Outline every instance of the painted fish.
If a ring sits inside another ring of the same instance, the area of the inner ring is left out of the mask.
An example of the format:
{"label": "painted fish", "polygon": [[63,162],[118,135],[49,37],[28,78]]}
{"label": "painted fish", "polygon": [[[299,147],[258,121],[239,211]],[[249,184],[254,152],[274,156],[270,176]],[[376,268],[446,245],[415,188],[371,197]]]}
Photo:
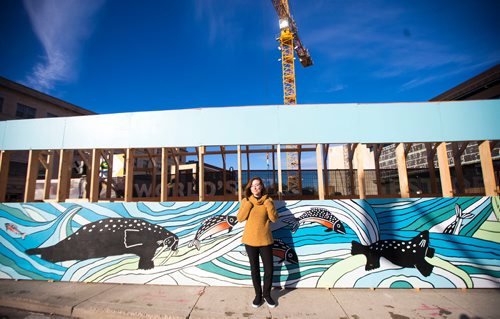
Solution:
{"label": "painted fish", "polygon": [[322,208],[313,208],[303,214],[297,218],[289,218],[282,221],[292,226],[292,233],[295,233],[299,227],[299,226],[308,222],[314,222],[324,226],[328,229],[324,231],[329,232],[334,231],[341,234],[345,234],[346,232],[344,227],[341,221],[326,209]]}
{"label": "painted fish", "polygon": [[435,249],[429,247],[429,231],[423,231],[409,241],[393,240],[380,240],[368,246],[363,245],[355,241],[352,241],[351,255],[355,255],[362,254],[366,256],[367,260],[365,270],[372,270],[380,267],[380,257],[384,257],[396,265],[406,268],[417,268],[420,273],[424,276],[428,276],[432,273],[433,266],[425,260],[425,257],[433,258]]}
{"label": "painted fish", "polygon": [[272,254],[280,259],[277,263],[281,263],[284,261],[294,264],[298,264],[298,257],[295,251],[295,250],[285,243],[280,239],[274,239],[273,247],[272,250]]}
{"label": "painted fish", "polygon": [[229,233],[237,223],[237,218],[234,216],[228,216],[218,215],[210,218],[204,221],[198,230],[195,236],[194,240],[191,241],[188,246],[189,247],[195,246],[197,250],[200,250],[200,243],[201,241],[214,235],[217,233],[227,230]]}
{"label": "painted fish", "polygon": [[455,204],[455,208],[456,216],[455,220],[450,224],[447,226],[443,232],[445,234],[453,234],[458,235],[460,231],[461,226],[463,219],[468,219],[473,217],[473,214],[469,213],[464,214],[462,210],[458,204]]}
{"label": "painted fish", "polygon": [[18,229],[16,225],[11,223],[5,223],[5,227],[7,231],[10,231],[16,234],[21,236],[22,239],[26,239],[25,238],[27,234],[20,231]]}
{"label": "painted fish", "polygon": [[107,218],[83,226],[74,233],[56,244],[52,246],[35,248],[26,250],[27,255],[41,255],[42,259],[52,262],[57,262],[71,260],[82,260],[93,258],[112,256],[126,254],[134,254],[140,257],[138,267],[140,269],[150,269],[154,268],[154,264],[153,260],[158,257],[161,253],[169,249],[174,253],[178,247],[178,237],[174,234],[164,228],[141,219],[127,218]]}

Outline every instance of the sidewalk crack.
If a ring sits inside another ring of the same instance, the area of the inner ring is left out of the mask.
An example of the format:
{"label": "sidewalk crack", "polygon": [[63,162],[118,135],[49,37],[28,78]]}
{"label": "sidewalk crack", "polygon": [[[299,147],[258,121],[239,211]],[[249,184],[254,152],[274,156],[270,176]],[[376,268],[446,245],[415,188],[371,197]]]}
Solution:
{"label": "sidewalk crack", "polygon": [[103,294],[103,293],[107,292],[112,289],[116,287],[114,286],[112,286],[107,289],[103,290],[100,292],[92,296],[90,296],[86,299],[76,304],[71,307],[71,311],[70,313],[72,317],[73,315],[74,309],[85,302],[86,302],[91,299]]}
{"label": "sidewalk crack", "polygon": [[346,316],[346,318],[349,318],[349,314],[346,311],[342,305],[336,297],[334,293],[333,294],[333,289],[329,289],[329,291],[332,296],[335,300]]}
{"label": "sidewalk crack", "polygon": [[187,319],[189,319],[191,315],[191,314],[198,303],[203,294],[204,294],[207,287],[205,285],[202,290],[198,292],[198,297],[195,302],[189,313],[186,318]]}

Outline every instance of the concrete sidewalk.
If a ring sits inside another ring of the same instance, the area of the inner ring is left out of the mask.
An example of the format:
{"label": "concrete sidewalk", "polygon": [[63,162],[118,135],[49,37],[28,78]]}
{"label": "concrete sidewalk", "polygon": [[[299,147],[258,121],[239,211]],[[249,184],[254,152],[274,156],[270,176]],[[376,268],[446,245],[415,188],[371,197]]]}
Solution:
{"label": "concrete sidewalk", "polygon": [[458,318],[463,319],[500,318],[500,289],[472,289],[466,290],[444,289],[426,289],[418,291],[411,289],[297,289],[273,290],[272,294],[279,306],[271,310],[265,304],[256,310],[250,304],[254,297],[252,288],[220,287],[138,285],[69,283],[65,282],[27,281],[0,280],[0,306],[79,318],[187,318],[191,319],[200,318],[319,318],[387,318],[394,319],[417,318]]}

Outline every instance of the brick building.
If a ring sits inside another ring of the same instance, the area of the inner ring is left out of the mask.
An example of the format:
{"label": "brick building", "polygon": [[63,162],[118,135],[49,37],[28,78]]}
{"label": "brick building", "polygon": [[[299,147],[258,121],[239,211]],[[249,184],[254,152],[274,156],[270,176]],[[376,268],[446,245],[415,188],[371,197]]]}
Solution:
{"label": "brick building", "polygon": [[[0,77],[0,121],[39,118],[76,116],[97,114],[96,113],[30,88],[2,77]],[[13,201],[21,200],[24,192],[24,188],[28,156],[26,151],[14,152],[10,159],[9,170],[9,183],[7,189],[6,200]]]}
{"label": "brick building", "polygon": [[[497,65],[439,95],[430,100],[431,102],[448,101],[500,99],[500,65]],[[468,179],[469,187],[474,193],[474,188],[478,188],[477,182],[480,184],[481,180],[474,182],[470,180],[475,178],[475,170],[479,169],[479,154],[477,141],[467,143],[448,143],[447,148],[449,165],[455,168],[455,161],[460,160],[460,164],[466,168],[466,175],[469,175]],[[407,167],[410,169],[422,169],[428,167],[427,157],[429,145],[422,143],[413,143],[407,156]],[[380,158],[380,169],[397,169],[395,154],[395,144],[390,144],[383,148]],[[500,169],[500,146],[495,146],[492,151],[492,156],[496,168],[497,176]],[[438,168],[437,158],[435,155],[434,160],[435,167]],[[457,123],[457,125],[467,125],[467,123]],[[465,192],[462,188],[461,193]]]}

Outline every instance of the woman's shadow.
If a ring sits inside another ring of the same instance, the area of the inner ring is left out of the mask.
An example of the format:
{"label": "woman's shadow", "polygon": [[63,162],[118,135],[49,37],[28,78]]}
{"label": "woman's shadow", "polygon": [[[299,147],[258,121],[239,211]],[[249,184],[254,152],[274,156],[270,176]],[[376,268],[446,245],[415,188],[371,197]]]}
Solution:
{"label": "woman's shadow", "polygon": [[273,281],[273,289],[272,296],[277,300],[293,290],[297,285],[301,278],[300,265],[300,261],[295,249],[293,234],[289,225],[283,221],[288,219],[295,218],[291,211],[287,209],[283,202],[283,209],[278,209],[279,219],[277,223],[275,223],[273,233],[274,242],[273,249],[274,262]]}

